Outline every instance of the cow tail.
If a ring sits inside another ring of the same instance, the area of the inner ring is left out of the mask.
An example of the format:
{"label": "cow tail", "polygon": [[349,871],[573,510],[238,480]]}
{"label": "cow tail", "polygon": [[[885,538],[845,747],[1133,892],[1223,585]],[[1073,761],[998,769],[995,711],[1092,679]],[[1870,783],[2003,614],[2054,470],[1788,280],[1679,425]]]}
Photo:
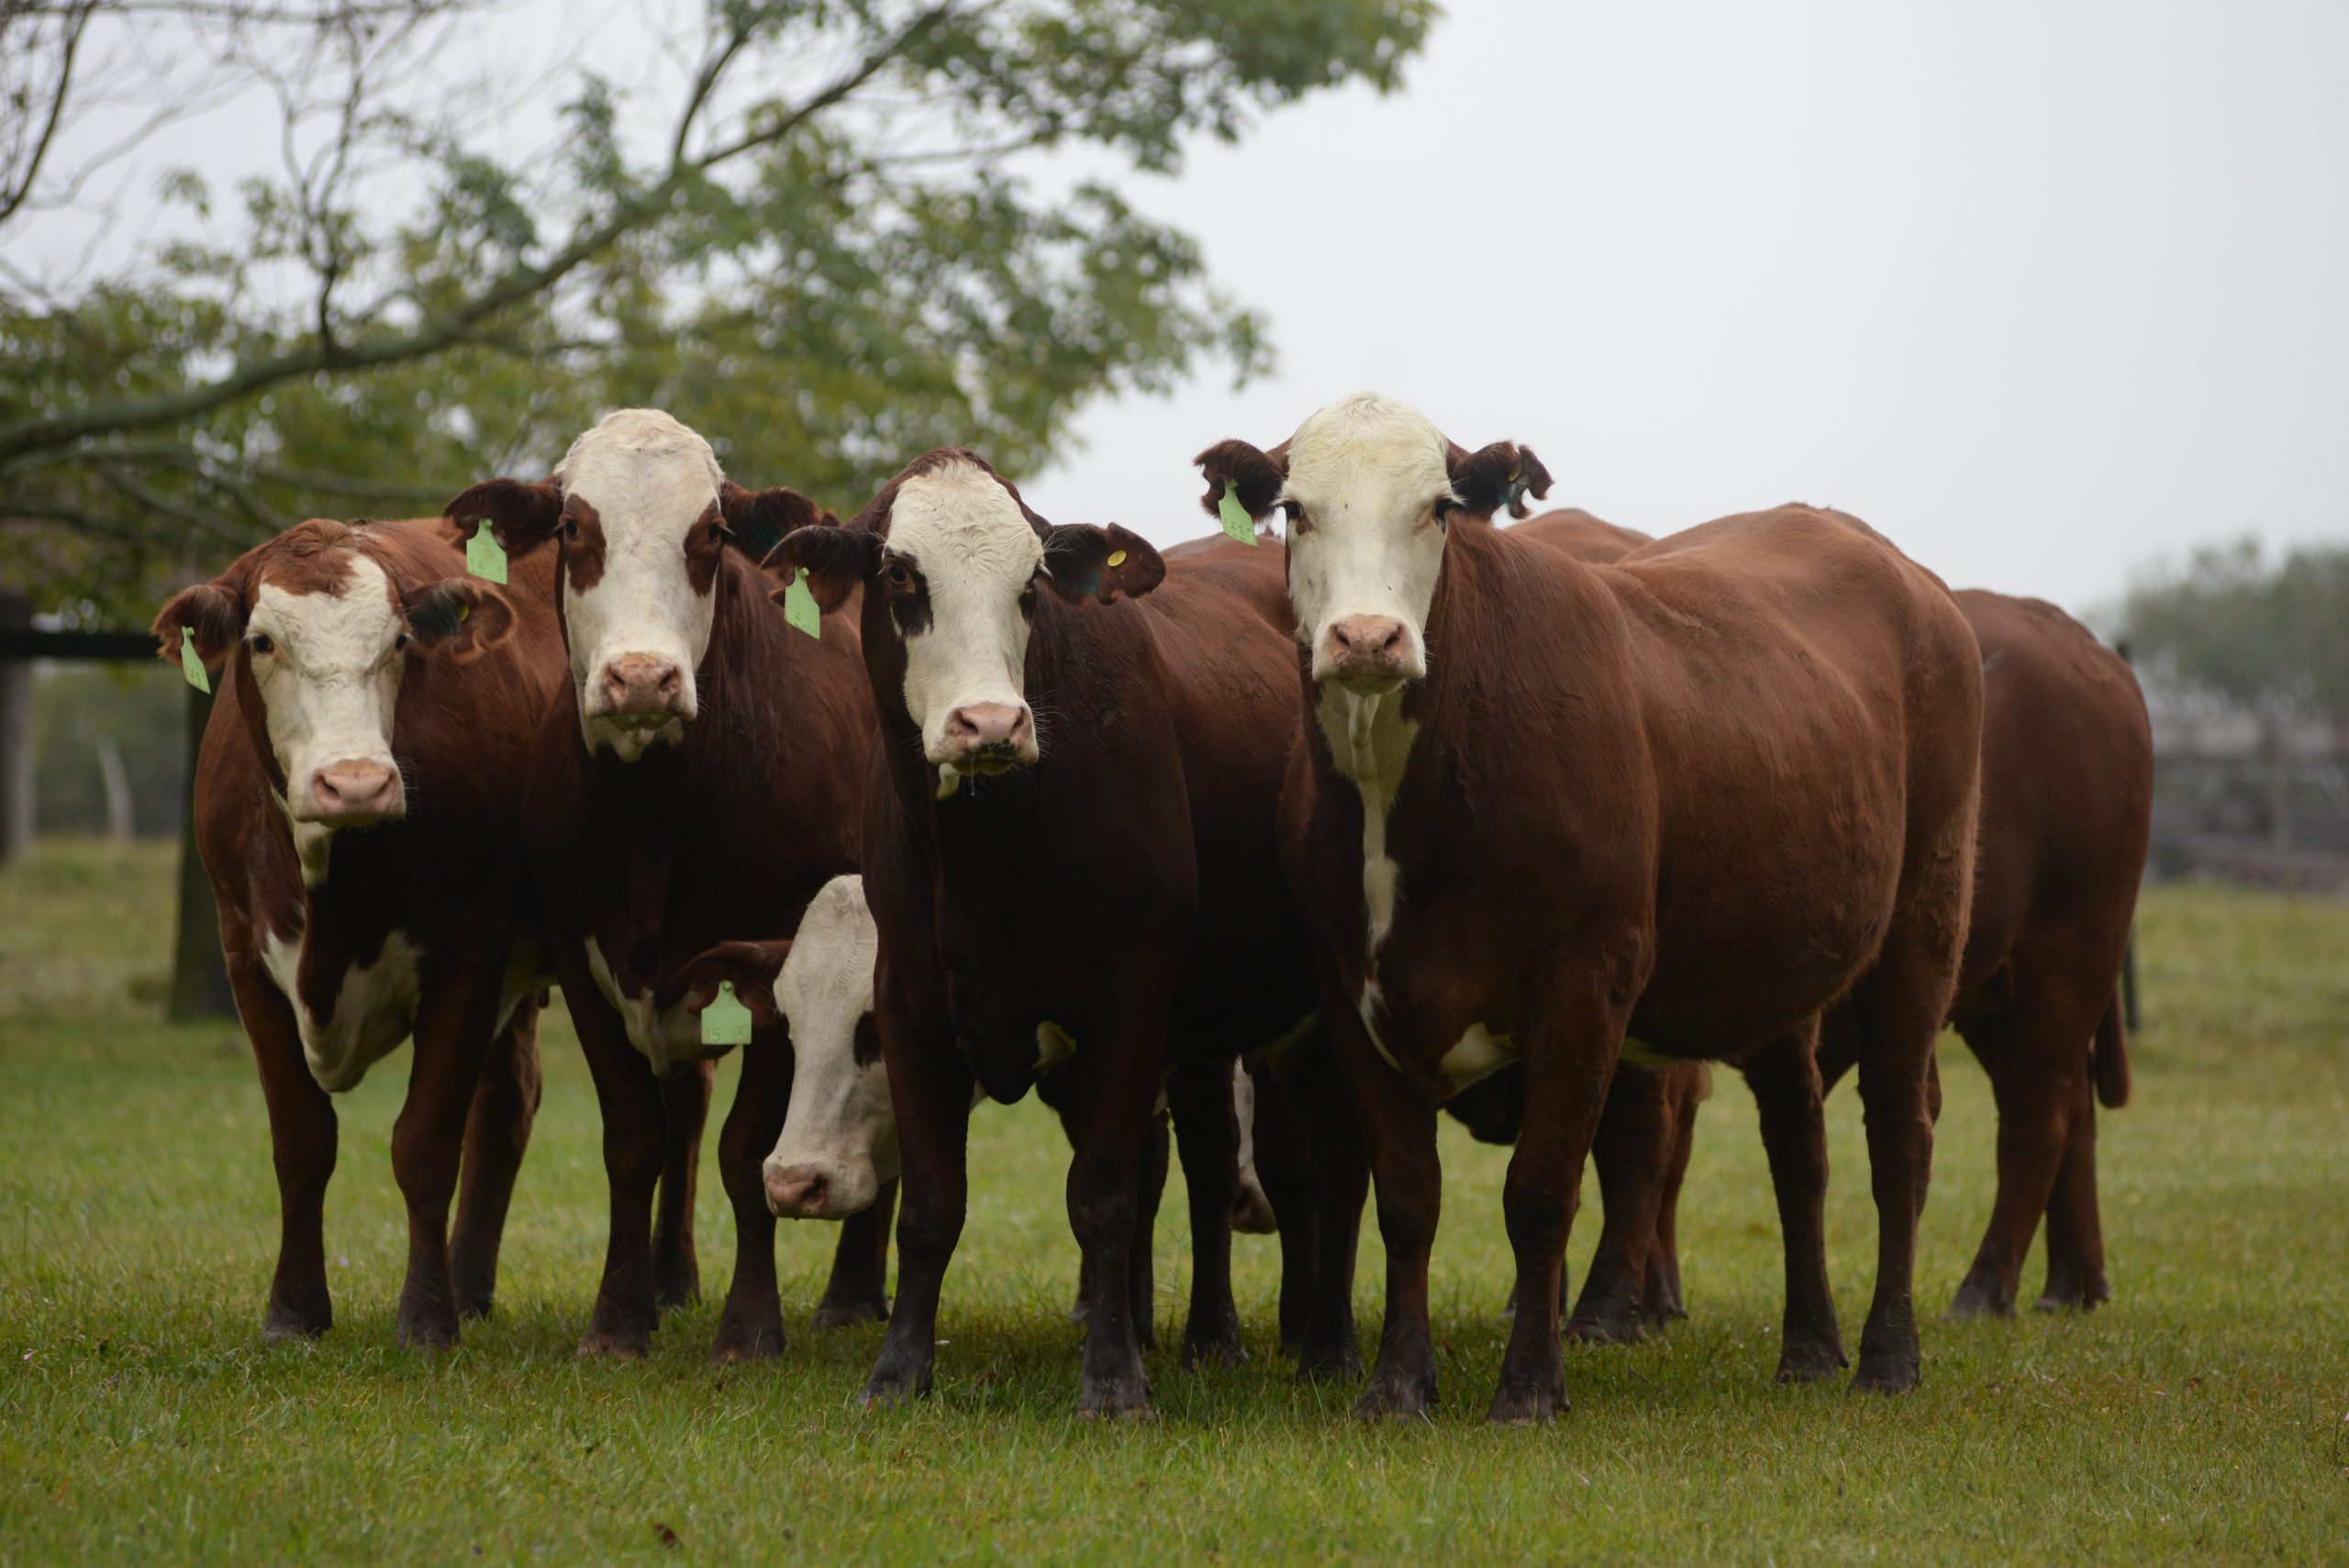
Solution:
{"label": "cow tail", "polygon": [[2093,1062],[2097,1097],[2103,1106],[2113,1109],[2125,1106],[2131,1095],[2132,1077],[2126,1029],[2120,995],[2116,989],[2097,1027],[2093,1049]]}

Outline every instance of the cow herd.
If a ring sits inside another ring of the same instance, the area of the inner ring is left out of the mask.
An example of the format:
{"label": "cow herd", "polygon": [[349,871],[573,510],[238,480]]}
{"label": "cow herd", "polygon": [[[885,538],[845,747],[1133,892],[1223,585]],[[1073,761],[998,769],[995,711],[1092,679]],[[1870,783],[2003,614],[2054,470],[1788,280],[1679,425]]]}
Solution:
{"label": "cow herd", "polygon": [[[845,525],[802,495],[729,482],[707,439],[661,412],[621,410],[579,437],[549,479],[478,483],[427,521],[306,521],[168,603],[155,623],[164,656],[219,689],[195,773],[195,827],[268,1108],[283,1225],[266,1332],[315,1337],[331,1324],[321,1224],[341,1092],[411,1034],[415,1064],[391,1151],[410,1227],[399,1339],[441,1348],[492,1304],[502,1227],[540,1099],[536,1019],[559,983],[596,1083],[610,1201],[607,1253],[581,1352],[641,1355],[662,1311],[699,1292],[692,1217],[715,1058],[744,1051],[718,1156],[737,1245],[713,1355],[748,1361],[783,1351],[776,1218],[841,1222],[818,1325],[886,1319],[867,1403],[930,1390],[942,1283],[966,1219],[971,1111],[1037,1090],[1063,1127],[1084,1335],[1079,1411],[1147,1413],[1154,1218],[1175,1145],[1194,1246],[1184,1364],[1242,1357],[1229,1266],[1234,1222],[1280,1232],[1279,1339],[1305,1376],[1358,1375],[1353,1278],[1362,1210],[1374,1184],[1387,1266],[1383,1331],[1360,1411],[1418,1416],[1437,1394],[1427,1294],[1441,1196],[1439,1110],[1513,1148],[1501,1199],[1517,1275],[1492,1418],[1537,1420],[1566,1407],[1561,1334],[1618,1341],[1682,1312],[1674,1213],[1711,1062],[1736,1065],[1754,1094],[1786,1247],[1782,1380],[1848,1365],[1825,1264],[1823,1094],[1855,1068],[1880,1232],[1854,1385],[1898,1392],[1920,1374],[1911,1282],[1940,1099],[1933,1042],[1954,1022],[1990,1072],[1998,1110],[1997,1206],[1953,1311],[2007,1314],[2043,1215],[2049,1307],[2108,1296],[2095,1188],[2095,1110],[2129,1089],[2117,987],[2145,851],[2153,770],[2145,709],[2127,666],[2049,605],[1945,586],[1853,517],[1790,505],[1653,539],[1571,510],[1522,520],[1552,479],[1525,447],[1459,448],[1411,407],[1364,395],[1322,408],[1275,447],[1225,439],[1198,455],[1219,533],[1162,552],[1122,527],[1050,524],[974,450],[915,458]],[[1562,1260],[1586,1160],[1599,1173],[1605,1228],[1569,1315]]]}

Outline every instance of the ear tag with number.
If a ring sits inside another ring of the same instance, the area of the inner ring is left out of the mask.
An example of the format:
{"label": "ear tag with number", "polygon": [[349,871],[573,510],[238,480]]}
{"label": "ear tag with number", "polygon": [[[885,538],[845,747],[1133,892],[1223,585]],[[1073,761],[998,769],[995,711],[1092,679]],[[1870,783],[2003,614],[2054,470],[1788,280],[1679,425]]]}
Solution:
{"label": "ear tag with number", "polygon": [[721,981],[716,996],[700,1016],[700,1040],[706,1045],[747,1045],[751,1038],[752,1018],[749,1008],[737,998],[731,981]]}
{"label": "ear tag with number", "polygon": [[180,652],[184,673],[188,684],[199,692],[209,694],[211,687],[206,668],[195,647],[193,628],[184,628]]}
{"label": "ear tag with number", "polygon": [[507,556],[496,539],[486,521],[477,524],[475,532],[466,543],[467,570],[473,575],[501,585],[507,583]]}
{"label": "ear tag with number", "polygon": [[820,639],[820,610],[807,584],[809,573],[806,567],[797,569],[785,592],[784,608],[787,623],[812,638]]}
{"label": "ear tag with number", "polygon": [[1219,515],[1224,532],[1234,539],[1252,545],[1257,542],[1254,520],[1238,500],[1235,482],[1227,480],[1225,491],[1219,506]]}

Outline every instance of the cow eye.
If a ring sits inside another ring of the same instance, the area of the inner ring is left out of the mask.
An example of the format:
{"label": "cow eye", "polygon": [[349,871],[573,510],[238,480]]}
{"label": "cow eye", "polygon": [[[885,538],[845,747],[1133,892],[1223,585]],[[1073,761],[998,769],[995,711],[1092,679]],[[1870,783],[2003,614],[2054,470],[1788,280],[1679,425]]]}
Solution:
{"label": "cow eye", "polygon": [[729,528],[721,520],[709,524],[708,538],[714,545],[722,545],[735,537]]}
{"label": "cow eye", "polygon": [[1452,496],[1442,495],[1436,498],[1432,504],[1432,517],[1439,528],[1446,527],[1451,515],[1464,509],[1461,504]]}
{"label": "cow eye", "polygon": [[408,646],[410,639],[408,634],[401,633],[395,638],[394,651],[402,651]]}
{"label": "cow eye", "polygon": [[249,651],[256,654],[268,654],[274,651],[274,644],[272,639],[264,633],[254,632],[246,640]]}
{"label": "cow eye", "polygon": [[913,586],[914,580],[912,573],[902,562],[893,561],[886,563],[884,572],[885,579],[891,588],[902,591],[909,591]]}
{"label": "cow eye", "polygon": [[1300,532],[1310,531],[1313,525],[1307,517],[1301,503],[1292,500],[1283,500],[1279,504],[1292,530]]}
{"label": "cow eye", "polygon": [[579,526],[575,517],[566,515],[562,517],[559,529],[560,537],[566,541],[576,541],[580,533]]}

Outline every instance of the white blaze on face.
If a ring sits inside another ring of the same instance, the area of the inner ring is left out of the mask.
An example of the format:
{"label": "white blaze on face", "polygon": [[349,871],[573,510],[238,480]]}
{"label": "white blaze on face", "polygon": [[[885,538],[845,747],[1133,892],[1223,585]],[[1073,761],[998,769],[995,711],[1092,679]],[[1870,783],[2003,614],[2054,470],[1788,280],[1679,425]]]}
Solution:
{"label": "white blaze on face", "polygon": [[[887,550],[919,571],[929,596],[930,625],[904,636],[907,658],[903,694],[907,715],[922,732],[926,755],[932,763],[952,762],[959,754],[949,740],[951,718],[957,709],[994,705],[1027,714],[1022,680],[1030,627],[1020,606],[1044,561],[1042,540],[996,477],[973,464],[955,462],[904,481],[891,510]],[[1021,762],[1036,760],[1031,721],[1019,748]]]}
{"label": "white blaze on face", "polygon": [[1444,551],[1445,531],[1434,519],[1434,502],[1452,495],[1446,438],[1424,416],[1400,403],[1363,393],[1311,415],[1290,439],[1285,498],[1301,506],[1304,519],[1288,529],[1290,590],[1300,639],[1311,652],[1316,679],[1330,675],[1331,628],[1342,620],[1370,617],[1397,623],[1403,628],[1402,673],[1407,679],[1425,675],[1425,629]]}
{"label": "white blaze on face", "polygon": [[818,1177],[824,1195],[819,1210],[827,1218],[843,1218],[871,1206],[881,1184],[899,1174],[898,1147],[885,1068],[878,1059],[862,1064],[854,1059],[859,1023],[872,1012],[878,932],[865,902],[861,877],[843,876],[828,883],[808,906],[775,986],[776,999],[789,1022],[796,1063],[787,1118],[774,1150],[763,1167],[771,1186],[785,1176]]}
{"label": "white blaze on face", "polygon": [[[555,474],[566,497],[576,497],[593,506],[603,542],[599,573],[584,590],[567,575],[564,590],[564,622],[584,736],[591,749],[602,743],[631,762],[656,741],[674,743],[698,710],[695,672],[707,649],[714,621],[715,590],[696,592],[688,572],[687,538],[718,500],[720,468],[707,439],[663,412],[630,408],[614,413],[575,440]],[[674,719],[656,727],[616,722],[605,677],[616,662],[630,656],[674,668],[681,688]]]}

